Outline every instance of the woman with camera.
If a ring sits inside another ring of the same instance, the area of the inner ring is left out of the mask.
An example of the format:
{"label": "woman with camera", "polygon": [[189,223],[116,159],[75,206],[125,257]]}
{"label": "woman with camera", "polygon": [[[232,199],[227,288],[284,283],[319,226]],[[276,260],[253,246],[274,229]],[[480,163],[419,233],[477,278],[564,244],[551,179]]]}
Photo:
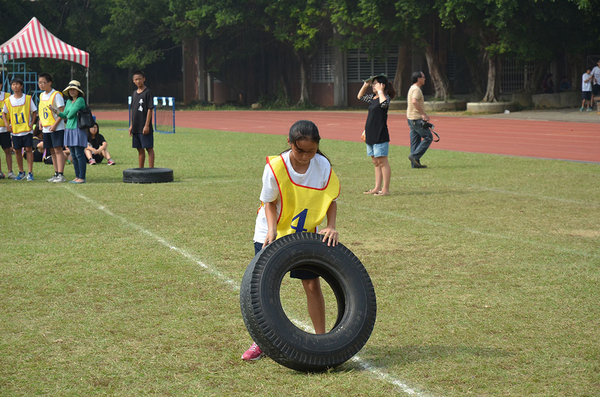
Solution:
{"label": "woman with camera", "polygon": [[[395,89],[384,74],[371,77],[365,81],[357,96],[360,100],[369,104],[368,111],[368,115],[363,134],[363,139],[367,145],[367,155],[370,156],[375,167],[375,187],[364,192],[364,194],[379,196],[386,196],[390,194],[389,189],[391,175],[391,171],[388,159],[389,144],[390,138],[387,124],[388,112],[390,101],[395,95]],[[372,94],[365,94],[370,86],[373,92]]]}

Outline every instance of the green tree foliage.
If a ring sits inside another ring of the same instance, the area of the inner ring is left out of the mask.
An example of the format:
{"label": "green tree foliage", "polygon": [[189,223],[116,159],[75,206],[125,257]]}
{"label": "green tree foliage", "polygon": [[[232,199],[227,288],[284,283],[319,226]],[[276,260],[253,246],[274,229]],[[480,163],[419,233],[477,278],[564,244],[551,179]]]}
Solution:
{"label": "green tree foliage", "polygon": [[333,33],[328,12],[327,3],[319,0],[273,0],[269,1],[263,0],[267,19],[266,30],[279,42],[290,47],[300,64],[301,82],[301,88],[299,104],[309,103],[309,88],[310,62],[317,53],[319,44],[331,38]]}
{"label": "green tree foliage", "polygon": [[[99,76],[112,73],[117,69],[144,67],[159,62],[167,51],[181,45],[187,40],[200,40],[206,57],[207,69],[218,75],[243,62],[248,64],[247,73],[261,80],[274,80],[260,84],[259,90],[264,93],[282,91],[288,95],[293,76],[299,69],[301,76],[301,102],[308,102],[311,61],[323,43],[331,42],[346,49],[359,47],[375,57],[397,44],[405,51],[410,46],[423,49],[437,97],[444,98],[451,94],[444,71],[448,48],[462,48],[469,62],[474,80],[483,71],[486,80],[485,100],[493,101],[498,99],[501,58],[508,58],[538,62],[539,70],[530,88],[535,89],[540,78],[550,62],[560,56],[567,60],[578,76],[583,65],[582,54],[598,52],[600,29],[597,22],[600,13],[600,0],[543,0],[531,1],[509,0],[340,0],[221,0],[0,0],[0,41],[7,41],[34,15],[59,38],[90,53],[93,67],[103,72],[94,74],[98,86],[103,84]],[[44,70],[65,73],[69,66],[39,60],[38,64]],[[268,59],[278,58],[276,69],[267,70]],[[241,86],[240,91],[249,89],[241,80],[230,84]],[[405,64],[401,54],[398,69],[401,73]],[[288,54],[295,57],[295,61],[289,62]]]}

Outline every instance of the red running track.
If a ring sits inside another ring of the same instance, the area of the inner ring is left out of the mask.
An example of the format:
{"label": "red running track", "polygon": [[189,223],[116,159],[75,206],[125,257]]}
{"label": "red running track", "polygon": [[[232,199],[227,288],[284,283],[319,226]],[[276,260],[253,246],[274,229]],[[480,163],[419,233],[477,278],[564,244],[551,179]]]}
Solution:
{"label": "red running track", "polygon": [[[441,137],[440,142],[433,143],[431,148],[457,151],[520,156],[600,163],[600,124],[552,121],[512,120],[441,116],[433,116],[431,120]],[[363,131],[367,112],[283,111],[181,111],[176,113],[176,126],[193,128],[254,133],[264,133],[285,135],[293,123],[301,118],[313,121],[319,128],[322,138],[351,141],[360,141],[360,135]],[[392,145],[409,146],[409,130],[404,113],[390,113],[388,119]],[[118,120],[127,121],[128,113],[124,111],[94,111],[99,119]]]}

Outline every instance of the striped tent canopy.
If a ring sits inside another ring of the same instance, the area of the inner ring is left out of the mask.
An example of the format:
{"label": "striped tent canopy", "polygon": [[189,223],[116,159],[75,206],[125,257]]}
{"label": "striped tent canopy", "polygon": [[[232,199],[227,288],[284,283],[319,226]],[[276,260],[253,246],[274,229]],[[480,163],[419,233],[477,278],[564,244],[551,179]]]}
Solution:
{"label": "striped tent canopy", "polygon": [[40,58],[49,58],[66,60],[80,64],[87,68],[89,67],[89,54],[60,40],[51,33],[41,24],[37,18],[33,17],[25,27],[12,38],[0,46],[0,54],[3,54],[3,59]]}

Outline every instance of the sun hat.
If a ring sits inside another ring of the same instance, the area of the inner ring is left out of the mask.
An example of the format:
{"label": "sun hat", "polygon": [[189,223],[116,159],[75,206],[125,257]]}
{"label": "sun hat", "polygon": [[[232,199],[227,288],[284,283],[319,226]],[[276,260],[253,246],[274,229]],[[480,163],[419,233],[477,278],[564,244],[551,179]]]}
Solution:
{"label": "sun hat", "polygon": [[70,81],[67,87],[63,90],[63,94],[68,95],[69,95],[69,92],[67,92],[71,89],[75,89],[81,93],[83,96],[84,94],[84,92],[80,89],[81,85],[79,81],[75,80],[71,80],[73,81]]}

